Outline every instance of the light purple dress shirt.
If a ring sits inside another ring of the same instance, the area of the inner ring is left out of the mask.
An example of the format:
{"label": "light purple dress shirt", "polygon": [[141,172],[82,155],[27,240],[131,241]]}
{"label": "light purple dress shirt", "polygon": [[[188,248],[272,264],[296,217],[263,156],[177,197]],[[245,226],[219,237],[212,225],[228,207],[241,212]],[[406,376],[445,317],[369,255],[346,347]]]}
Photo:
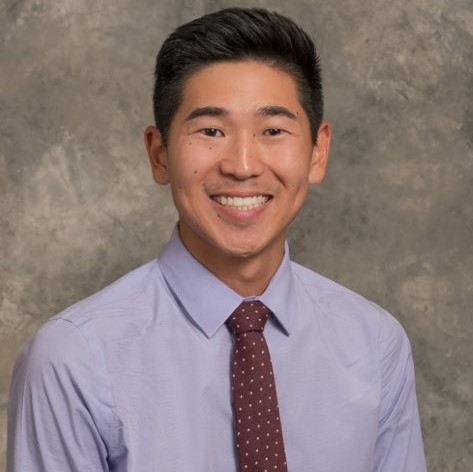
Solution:
{"label": "light purple dress shirt", "polygon": [[[99,292],[69,308],[48,321],[22,351],[15,366],[10,395],[8,425],[8,472],[233,472],[237,471],[231,398],[230,371],[232,337],[224,322],[243,299],[209,272],[187,252],[175,231],[162,257],[135,270]],[[289,260],[287,245],[286,255],[265,293],[258,297],[275,315],[267,324],[264,333],[269,346],[276,382],[289,472],[426,472],[415,390],[414,370],[409,342],[399,323],[381,308],[337,284]]]}

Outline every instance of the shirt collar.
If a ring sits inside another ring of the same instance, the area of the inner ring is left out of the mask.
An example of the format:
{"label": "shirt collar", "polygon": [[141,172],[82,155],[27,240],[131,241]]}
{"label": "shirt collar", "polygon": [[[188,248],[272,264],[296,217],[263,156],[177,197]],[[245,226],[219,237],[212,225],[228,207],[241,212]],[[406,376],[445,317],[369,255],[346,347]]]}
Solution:
{"label": "shirt collar", "polygon": [[187,313],[205,334],[209,338],[213,336],[230,315],[244,300],[257,299],[266,305],[274,314],[286,334],[290,334],[296,311],[296,304],[293,278],[287,242],[283,260],[264,293],[256,297],[243,298],[220,280],[191,255],[182,243],[176,226],[168,244],[159,260],[159,264],[163,275],[172,292]]}

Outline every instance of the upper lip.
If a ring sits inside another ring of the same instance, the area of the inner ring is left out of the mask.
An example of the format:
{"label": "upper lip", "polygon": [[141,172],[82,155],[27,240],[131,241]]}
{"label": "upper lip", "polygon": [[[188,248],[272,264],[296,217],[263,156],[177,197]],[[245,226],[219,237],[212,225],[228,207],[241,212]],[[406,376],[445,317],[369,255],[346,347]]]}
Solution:
{"label": "upper lip", "polygon": [[221,196],[230,197],[242,197],[240,198],[254,197],[263,196],[267,197],[271,197],[273,196],[265,192],[242,192],[236,191],[234,192],[221,192],[210,194],[210,197],[217,197]]}

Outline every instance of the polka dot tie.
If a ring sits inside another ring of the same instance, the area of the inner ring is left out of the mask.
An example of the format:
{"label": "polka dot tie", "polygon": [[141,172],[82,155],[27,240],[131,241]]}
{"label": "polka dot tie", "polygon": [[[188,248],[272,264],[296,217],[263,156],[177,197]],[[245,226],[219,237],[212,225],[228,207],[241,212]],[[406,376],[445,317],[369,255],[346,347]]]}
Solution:
{"label": "polka dot tie", "polygon": [[287,467],[274,378],[269,351],[263,332],[264,326],[271,313],[267,307],[258,301],[249,301],[242,303],[228,319],[227,324],[235,336],[232,371],[232,382],[233,402],[236,424],[236,442],[239,458],[239,470],[249,472],[288,471]]}

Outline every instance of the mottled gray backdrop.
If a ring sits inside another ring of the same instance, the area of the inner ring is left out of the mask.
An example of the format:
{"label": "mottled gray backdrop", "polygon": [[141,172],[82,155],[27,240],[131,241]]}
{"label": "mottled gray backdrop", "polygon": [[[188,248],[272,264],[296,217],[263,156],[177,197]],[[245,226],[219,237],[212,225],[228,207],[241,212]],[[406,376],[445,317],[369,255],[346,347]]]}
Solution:
{"label": "mottled gray backdrop", "polygon": [[472,378],[473,338],[473,74],[473,0],[314,0],[234,2],[227,1],[77,0],[0,0],[0,231],[0,470],[5,467],[6,407],[12,364],[21,344],[49,317],[78,299],[94,292],[127,271],[159,255],[176,218],[168,191],[153,184],[142,142],[142,130],[152,122],[151,95],[154,56],[166,35],[178,24],[224,6],[264,6],[288,14],[314,35],[323,59],[328,118],[334,125],[334,141],[328,179],[311,193],[305,209],[291,232],[293,258],[365,295],[391,311],[404,325],[412,341],[417,371],[417,387],[430,472],[468,472],[473,470]]}

